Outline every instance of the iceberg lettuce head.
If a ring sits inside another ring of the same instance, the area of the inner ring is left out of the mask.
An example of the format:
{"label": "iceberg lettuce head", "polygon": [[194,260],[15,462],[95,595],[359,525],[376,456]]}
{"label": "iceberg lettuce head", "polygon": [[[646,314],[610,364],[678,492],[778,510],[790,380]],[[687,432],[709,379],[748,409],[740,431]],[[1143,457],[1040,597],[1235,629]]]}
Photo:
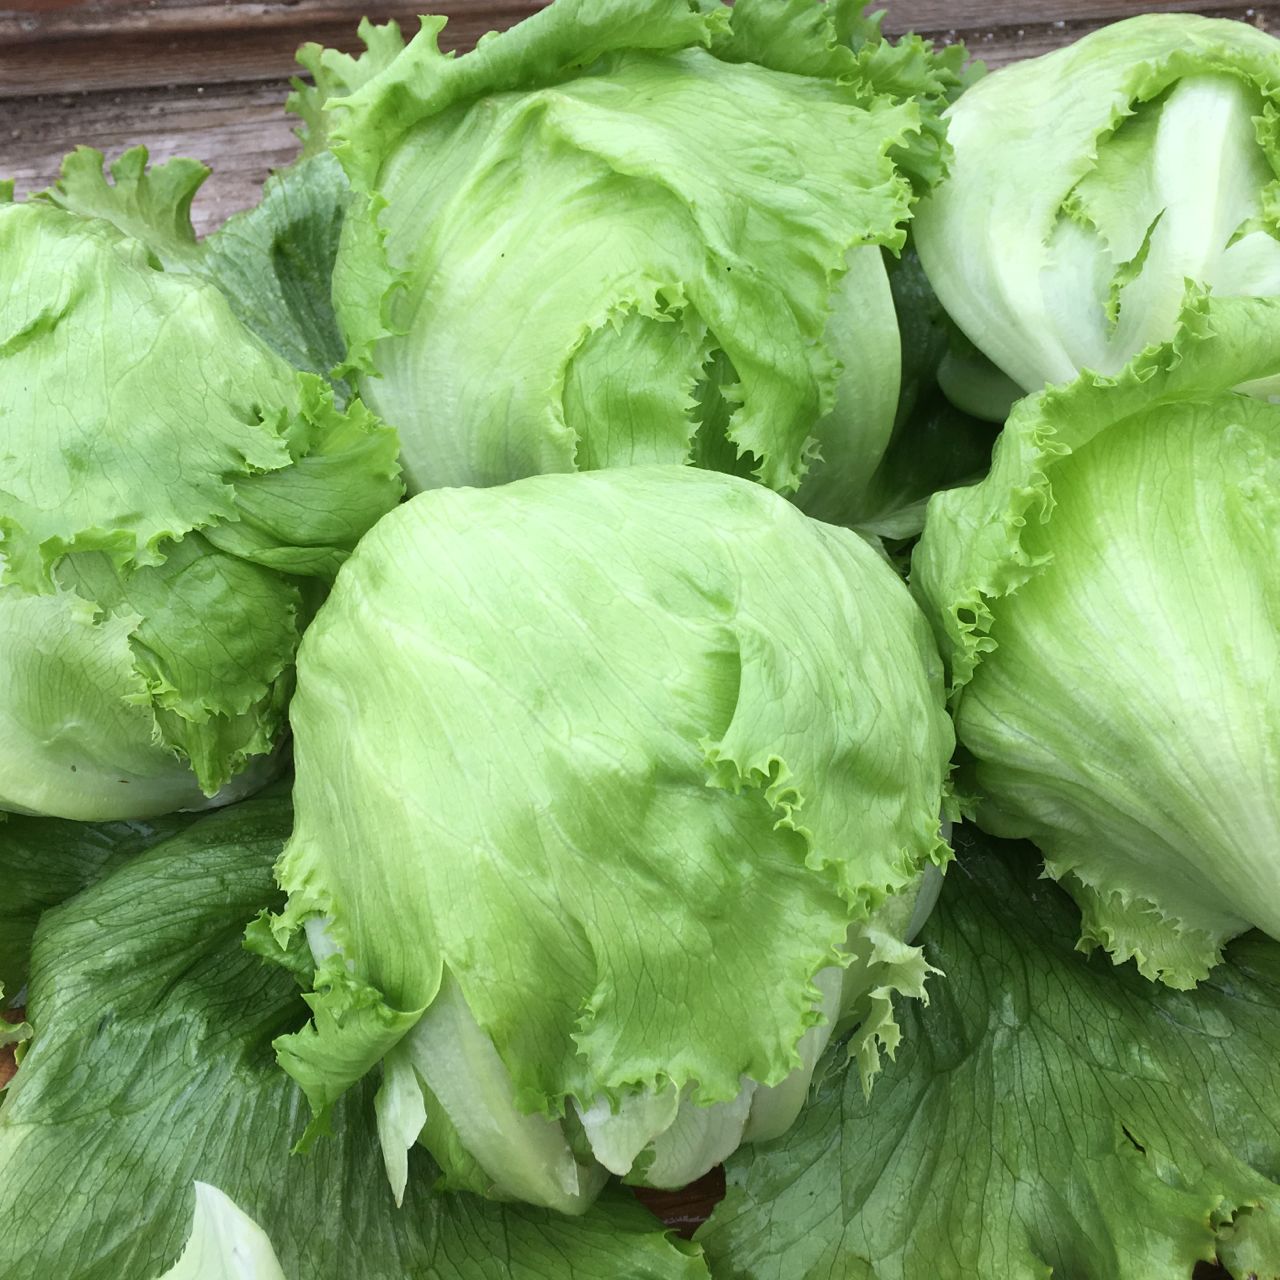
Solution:
{"label": "iceberg lettuce head", "polygon": [[1227,296],[1280,296],[1280,41],[1244,22],[1159,13],[1118,22],[1044,56],[998,70],[969,89],[947,112],[948,138],[954,151],[950,175],[920,206],[913,227],[922,261],[946,309],[981,351],[1026,392],[1071,379],[1083,368],[1114,375],[1141,349],[1171,339],[1188,283]]}
{"label": "iceberg lettuce head", "polygon": [[913,584],[929,613],[949,666],[956,723],[980,823],[996,835],[1029,837],[1043,850],[1047,871],[1070,890],[1083,910],[1083,946],[1098,945],[1174,986],[1191,986],[1207,974],[1227,940],[1255,926],[1280,939],[1280,574],[1280,407],[1233,389],[1280,371],[1280,300],[1200,297],[1183,313],[1175,340],[1138,356],[1115,380],[1089,375],[1020,402],[1005,428],[985,482],[934,496],[913,562]]}
{"label": "iceberg lettuce head", "polygon": [[[0,444],[0,809],[81,819],[135,818],[228,798],[251,786],[283,734],[295,648],[302,628],[353,543],[399,496],[395,436],[355,400],[342,410],[320,376],[298,373],[242,324],[221,290],[190,272],[163,269],[161,248],[123,232],[110,221],[36,200],[0,209]],[[167,212],[178,220],[205,170],[178,161],[152,177],[159,189],[178,178]],[[117,214],[146,177],[121,170]]]}
{"label": "iceberg lettuce head", "polygon": [[922,995],[927,966],[906,939],[948,853],[938,825],[952,744],[937,657],[924,620],[892,568],[855,534],[813,521],[761,486],[717,473],[671,465],[530,478],[490,489],[431,491],[383,519],[360,545],[302,644],[293,721],[297,756],[296,827],[277,869],[289,906],[252,934],[263,951],[309,945],[315,961],[312,1026],[276,1042],[280,1058],[322,1115],[346,1088],[381,1063],[378,1119],[386,1165],[397,1194],[406,1186],[406,1148],[421,1137],[452,1186],[581,1213],[610,1171],[657,1186],[683,1186],[744,1141],[785,1131],[800,1109],[818,1055],[842,1026],[866,1081],[897,1042],[892,994]]}
{"label": "iceberg lettuce head", "polygon": [[334,280],[334,299],[362,396],[400,432],[409,488],[496,484],[532,474],[656,463],[691,463],[753,476],[777,491],[791,492],[822,518],[854,520],[892,433],[900,383],[901,341],[882,253],[902,248],[913,199],[941,176],[945,153],[937,112],[960,85],[961,48],[935,53],[913,36],[892,45],[851,0],[741,0],[734,8],[676,0],[560,0],[456,59],[437,48],[443,19],[430,19],[405,49],[393,28],[363,28],[369,51],[359,59],[309,46],[300,56],[317,81],[296,103],[313,134],[326,139],[364,200],[344,226]]}

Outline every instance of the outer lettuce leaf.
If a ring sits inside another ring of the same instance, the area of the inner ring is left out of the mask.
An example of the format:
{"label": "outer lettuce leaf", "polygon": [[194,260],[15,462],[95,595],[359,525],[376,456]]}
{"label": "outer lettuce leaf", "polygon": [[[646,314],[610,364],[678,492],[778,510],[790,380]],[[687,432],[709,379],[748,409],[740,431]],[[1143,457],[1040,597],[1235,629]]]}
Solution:
{"label": "outer lettuce leaf", "polygon": [[330,99],[349,97],[371,79],[385,70],[405,48],[399,25],[393,20],[379,26],[365,18],[358,24],[358,36],[365,46],[365,50],[356,56],[308,42],[298,50],[297,61],[312,77],[310,84],[300,79],[291,80],[293,91],[287,100],[286,109],[299,117],[301,125],[297,132],[303,143],[303,158],[326,153],[331,116],[324,110]]}
{"label": "outer lettuce leaf", "polygon": [[1031,836],[1044,852],[1047,870],[1070,887],[1084,910],[1083,944],[1103,944],[1118,959],[1136,956],[1144,973],[1178,986],[1192,985],[1216,962],[1224,941],[1255,924],[1280,938],[1280,784],[1280,739],[1272,716],[1280,603],[1274,568],[1280,549],[1280,409],[1231,389],[1280,372],[1280,300],[1200,298],[1187,307],[1173,342],[1143,354],[1114,380],[1091,376],[1020,402],[997,445],[992,474],[980,485],[935,496],[913,565],[914,585],[933,622],[950,673],[958,734],[973,760],[968,783],[980,793],[979,819],[998,834]]}
{"label": "outer lettuce leaf", "polygon": [[[975,481],[988,471],[995,434],[988,424],[955,407],[942,387],[943,370],[953,351],[957,334],[926,278],[912,244],[898,258],[885,260],[902,353],[902,378],[882,459],[874,472],[859,478],[850,472],[839,487],[825,481],[833,467],[821,468],[802,488],[798,500],[813,515],[838,523],[849,521],[864,532],[898,544],[921,533],[927,501],[935,491]],[[830,507],[809,502],[809,494],[823,488],[834,500]],[[864,416],[860,410],[849,419],[867,423],[881,421],[879,414]]]}
{"label": "outer lettuce leaf", "polygon": [[[486,94],[527,88],[542,82],[554,82],[613,53],[628,50],[666,52],[710,44],[714,35],[728,29],[728,11],[720,5],[709,5],[705,13],[685,0],[619,0],[604,7],[592,0],[562,0],[503,33],[490,33],[471,54],[457,59],[440,53],[437,39],[447,20],[439,16],[423,20],[421,29],[402,56],[387,58],[394,48],[394,32],[366,27],[362,33],[370,52],[355,63],[340,63],[348,97],[328,99],[328,107],[340,106],[338,123],[329,130],[335,150],[360,190],[375,190],[382,165],[401,137],[416,125],[455,104]],[[340,62],[319,56],[320,65],[335,71]]]}
{"label": "outer lettuce leaf", "polygon": [[181,814],[146,822],[125,822],[93,824],[15,816],[0,823],[0,881],[5,887],[0,903],[0,990],[15,995],[26,984],[31,943],[41,914],[81,891],[111,869],[155,843],[176,836],[196,819],[194,815]]}
{"label": "outer lettuce leaf", "polygon": [[268,179],[259,205],[233,217],[216,232],[198,244],[190,218],[191,201],[210,171],[197,160],[178,158],[147,168],[148,149],[139,145],[126,151],[110,165],[111,182],[103,171],[103,153],[82,146],[65,158],[58,181],[37,197],[72,212],[109,221],[128,237],[142,241],[167,271],[193,273],[218,286],[236,317],[296,369],[327,375],[342,362],[344,352],[331,302],[331,277],[350,190],[340,166],[327,153],[299,161]]}
{"label": "outer lettuce leaf", "polygon": [[0,706],[0,736],[7,765],[0,791],[0,805],[11,811],[90,818],[108,815],[121,818],[200,806],[205,801],[188,765],[160,741],[155,712],[148,707],[148,687],[134,660],[128,637],[138,617],[103,616],[94,605],[67,589],[52,595],[28,595],[16,587],[0,587],[0,659],[5,697]]}
{"label": "outer lettuce leaf", "polygon": [[191,1225],[193,1179],[214,1184],[267,1233],[285,1275],[380,1280],[534,1277],[692,1277],[706,1273],[694,1250],[667,1241],[640,1206],[615,1196],[575,1223],[530,1208],[508,1208],[432,1191],[433,1169],[420,1155],[400,1212],[383,1182],[368,1086],[338,1105],[332,1138],[305,1156],[289,1155],[303,1123],[301,1095],[273,1063],[270,1038],[307,1016],[292,976],[249,955],[240,944],[243,922],[275,900],[270,867],[292,820],[286,800],[268,797],[223,810],[145,852],[42,920],[33,956],[29,1008],[35,1036],[0,1113],[0,1272],[14,1279],[110,1280],[157,1275],[176,1260]]}
{"label": "outer lettuce leaf", "polygon": [[[917,44],[888,46],[857,6],[743,0],[732,10],[674,0],[561,0],[457,59],[440,53],[436,18],[389,64],[390,35],[370,29],[371,52],[359,63],[309,50],[307,64],[319,69],[330,141],[367,205],[347,220],[334,280],[337,309],[363,396],[400,430],[411,488],[497,483],[539,472],[709,459],[789,493],[811,469],[832,472],[825,507],[855,517],[859,490],[878,462],[892,430],[898,354],[893,310],[873,246],[901,247],[914,189],[936,179],[944,154],[936,111],[958,82],[955,54],[934,57]],[[699,441],[698,385],[713,357],[729,369],[723,447]]]}
{"label": "outer lettuce leaf", "polygon": [[914,227],[922,259],[943,304],[978,348],[1027,391],[1070,379],[1083,368],[1113,374],[1144,347],[1172,337],[1187,280],[1226,295],[1274,296],[1280,291],[1277,180],[1280,175],[1280,42],[1246,23],[1163,13],[1121,21],[1042,57],[1001,69],[967,91],[946,115],[954,157],[950,178],[922,203]]}
{"label": "outer lettuce leaf", "polygon": [[[689,1090],[692,1106],[733,1103],[748,1084],[776,1085],[803,1063],[797,1042],[822,1018],[815,974],[842,962],[845,938],[897,893],[913,894],[923,865],[947,857],[937,823],[951,742],[928,630],[889,567],[855,535],[813,522],[760,486],[691,468],[640,468],[532,478],[504,488],[427,493],[388,517],[365,539],[303,643],[293,718],[298,766],[298,826],[277,872],[292,896],[276,937],[323,920],[328,956],[317,975],[315,1030],[282,1042],[281,1057],[322,1106],[404,1035],[403,1025],[448,996],[450,1028],[429,1012],[412,1038],[417,1069],[433,1092],[483,1071],[492,1113],[560,1120],[566,1106],[647,1107],[642,1095]],[[546,1170],[547,1199],[579,1206],[571,1166],[552,1161],[537,1133],[495,1120],[509,1141]],[[442,1098],[467,1147],[480,1151],[479,1116],[463,1115]],[[497,1059],[472,1049],[467,1024],[493,1043]],[[480,1159],[500,1192],[508,1168]]]}
{"label": "outer lettuce leaf", "polygon": [[[5,579],[33,592],[48,588],[54,563],[70,551],[106,551],[123,563],[158,564],[163,558],[159,543],[236,516],[231,478],[290,465],[285,427],[296,408],[297,392],[292,372],[244,334],[221,295],[203,284],[156,269],[144,244],[121,235],[105,222],[76,216],[34,202],[0,209],[0,256],[21,266],[5,278],[0,366],[6,401],[22,396],[23,417],[5,428],[10,457],[5,470],[0,523],[4,535]],[[162,407],[155,404],[157,386],[166,389]]]}
{"label": "outer lettuce leaf", "polygon": [[1075,912],[1062,892],[1036,878],[1031,852],[964,831],[938,909],[924,933],[927,958],[947,973],[927,1008],[914,1001],[904,1014],[904,1047],[869,1103],[852,1076],[829,1075],[794,1130],[769,1147],[744,1149],[728,1161],[728,1195],[699,1235],[715,1275],[730,1280],[900,1280],[998,1277],[1002,1280],[1144,1280],[1190,1276],[1195,1261],[1217,1257],[1237,1276],[1273,1280],[1280,1272],[1280,944],[1255,934],[1233,944],[1228,961],[1194,994],[1178,993],[1074,952]]}
{"label": "outer lettuce leaf", "polygon": [[[0,209],[0,252],[18,265],[6,278],[0,341],[0,395],[24,407],[7,420],[0,488],[0,629],[6,634],[0,744],[10,764],[0,790],[2,808],[86,819],[128,818],[201,805],[238,778],[241,791],[255,783],[247,769],[280,742],[297,635],[324,588],[301,579],[329,580],[360,536],[400,495],[395,436],[356,401],[341,412],[320,378],[295,371],[251,333],[222,292],[197,276],[203,252],[180,233],[201,168],[176,160],[148,174],[143,151],[116,162],[114,186],[103,178],[99,153],[82,151],[69,158],[62,182],[49,199]],[[274,277],[282,292],[289,275],[281,268]]]}
{"label": "outer lettuce leaf", "polygon": [[883,10],[867,14],[864,0],[829,0],[819,5],[806,0],[756,1],[735,7],[730,31],[713,40],[712,50],[725,61],[748,62],[796,75],[825,77],[858,84],[870,96],[899,101],[914,100],[924,105],[920,131],[904,141],[894,153],[895,160],[910,177],[918,193],[926,193],[945,176],[950,156],[941,111],[984,72],[980,63],[966,69],[967,51],[961,43],[937,49],[911,33],[895,42],[886,41],[881,30]]}
{"label": "outer lettuce leaf", "polygon": [[191,203],[211,171],[197,159],[177,157],[157,166],[148,167],[148,149],[142,145],[129,148],[110,164],[111,182],[106,177],[103,152],[81,145],[64,158],[58,180],[38,197],[66,210],[107,221],[128,237],[145,243],[168,271],[192,268],[201,255],[190,217]]}
{"label": "outer lettuce leaf", "polygon": [[[346,358],[332,303],[332,275],[342,225],[350,199],[350,188],[341,169],[330,155],[321,155],[299,161],[270,177],[258,206],[236,215],[201,243],[200,273],[220,288],[243,323],[295,368],[327,376]],[[339,398],[344,401],[349,389],[339,387]]]}

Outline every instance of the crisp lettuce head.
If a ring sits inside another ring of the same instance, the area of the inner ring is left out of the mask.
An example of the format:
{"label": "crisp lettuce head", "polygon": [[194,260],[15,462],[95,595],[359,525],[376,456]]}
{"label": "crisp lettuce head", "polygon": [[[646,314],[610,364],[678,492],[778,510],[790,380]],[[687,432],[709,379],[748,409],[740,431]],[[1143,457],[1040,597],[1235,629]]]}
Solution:
{"label": "crisp lettuce head", "polygon": [[[270,870],[292,823],[288,799],[276,791],[205,816],[136,827],[134,853],[68,902],[44,913],[35,935],[27,1005],[33,1034],[17,1075],[0,1102],[0,1273],[13,1280],[152,1280],[277,1280],[288,1278],[389,1280],[695,1280],[708,1274],[696,1248],[666,1238],[658,1223],[628,1195],[609,1196],[583,1218],[573,1221],[533,1207],[490,1204],[433,1190],[436,1173],[424,1151],[412,1155],[416,1176],[398,1210],[382,1179],[370,1082],[334,1108],[332,1137],[305,1156],[290,1153],[305,1124],[306,1101],[273,1059],[271,1038],[302,1023],[308,1013],[293,974],[263,963],[243,947],[243,923],[280,900]],[[42,825],[51,836],[50,857],[70,861],[73,824],[24,820],[27,848],[38,855]],[[84,872],[101,863],[102,847],[124,848],[121,827],[82,824]],[[5,924],[10,900],[0,894],[0,928]]]}
{"label": "crisp lettuce head", "polygon": [[922,261],[944,305],[977,347],[1026,391],[1071,379],[1083,368],[1113,375],[1144,347],[1171,338],[1188,282],[1221,294],[1270,297],[1280,293],[1280,41],[1246,23],[1178,13],[1135,17],[1104,28],[1049,54],[997,71],[967,91],[947,112],[948,138],[955,152],[949,177],[920,207],[913,226]]}
{"label": "crisp lettuce head", "polygon": [[1280,371],[1280,300],[1201,298],[1186,309],[1174,340],[1137,358],[1116,380],[1089,375],[1021,402],[1004,428],[990,476],[978,486],[935,496],[913,562],[914,585],[932,620],[950,670],[956,723],[982,825],[998,834],[1030,837],[1083,908],[1083,945],[1103,944],[1117,960],[1135,956],[1144,973],[1179,987],[1193,985],[1216,962],[1225,941],[1255,925],[1280,938],[1280,730],[1274,712],[1280,656],[1280,407],[1232,390]]}
{"label": "crisp lettuce head", "polygon": [[837,1023],[857,1023],[852,1047],[868,1080],[897,1039],[892,993],[922,994],[926,966],[904,939],[924,869],[947,858],[938,823],[952,740],[929,630],[894,571],[856,535],[815,522],[763,487],[713,472],[672,466],[532,478],[494,489],[424,493],[385,519],[362,542],[304,641],[293,718],[297,756],[297,825],[277,872],[291,899],[285,914],[254,932],[258,947],[296,946],[303,928],[316,962],[313,1027],[277,1042],[281,1061],[320,1111],[380,1062],[379,1124],[390,1180],[403,1192],[406,1148],[421,1135],[452,1185],[581,1213],[609,1170],[665,1187],[689,1182],[752,1133],[775,1134],[794,1119],[818,1054]]}
{"label": "crisp lettuce head", "polygon": [[410,488],[497,484],[530,474],[685,461],[755,476],[773,489],[791,492],[826,518],[852,520],[890,438],[899,391],[900,339],[881,249],[900,250],[914,195],[938,180],[945,154],[937,112],[959,86],[960,49],[935,54],[913,37],[893,46],[850,0],[741,0],[734,8],[676,0],[560,0],[456,59],[437,48],[443,20],[432,18],[401,53],[394,28],[362,28],[370,50],[359,59],[309,46],[301,56],[317,81],[294,100],[312,139],[325,137],[366,202],[345,223],[333,290],[361,395],[400,431]]}
{"label": "crisp lettuce head", "polygon": [[1182,1280],[1216,1257],[1234,1276],[1272,1279],[1280,1256],[1280,944],[1256,933],[1233,944],[1208,983],[1192,993],[1177,992],[1075,952],[1076,912],[1068,897],[1038,877],[1032,850],[990,839],[961,827],[940,904],[922,936],[927,958],[948,973],[927,1008],[915,1001],[904,1013],[904,1048],[869,1103],[853,1078],[829,1073],[795,1129],[770,1147],[743,1149],[727,1163],[728,1195],[698,1235],[714,1274],[749,1280],[973,1280],[978,1277],[1006,1280]]}
{"label": "crisp lettuce head", "polygon": [[[399,496],[395,436],[356,401],[341,411],[321,377],[297,372],[248,330],[222,291],[183,265],[171,225],[195,171],[120,172],[116,186],[89,180],[83,154],[71,159],[59,200],[0,206],[0,255],[10,265],[0,289],[0,398],[9,408],[0,426],[0,737],[5,763],[0,809],[84,819],[130,818],[190,807],[250,787],[283,732],[294,650],[304,623],[354,542]],[[72,205],[91,205],[116,220],[79,213]]]}

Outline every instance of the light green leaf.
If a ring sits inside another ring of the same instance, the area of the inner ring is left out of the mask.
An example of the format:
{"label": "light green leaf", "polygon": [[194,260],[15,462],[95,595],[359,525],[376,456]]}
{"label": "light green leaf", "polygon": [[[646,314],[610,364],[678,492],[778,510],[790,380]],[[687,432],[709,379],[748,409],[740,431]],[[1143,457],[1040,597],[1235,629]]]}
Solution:
{"label": "light green leaf", "polygon": [[[252,563],[217,552],[199,534],[190,534],[173,547],[164,563],[123,573],[103,554],[71,556],[58,574],[63,584],[110,615],[128,621],[128,650],[120,657],[145,685],[136,710],[154,717],[158,746],[168,747],[175,760],[184,756],[205,795],[213,795],[244,769],[251,757],[269,754],[280,735],[291,680],[289,671],[301,631],[302,601],[296,584]],[[244,625],[246,616],[256,619],[252,628]]]}
{"label": "light green leaf", "polygon": [[190,1239],[177,1263],[165,1273],[161,1280],[286,1280],[269,1240],[261,1228],[216,1187],[197,1181],[195,1185],[195,1211]]}
{"label": "light green leaf", "polygon": [[351,550],[381,513],[394,507],[402,495],[397,434],[372,415],[359,400],[352,400],[342,412],[335,406],[333,392],[316,377],[304,374],[300,382],[300,412],[291,427],[291,448],[298,458],[287,471],[258,473],[237,479],[235,485],[238,520],[204,531],[208,541],[230,554],[285,574],[331,581]]}
{"label": "light green leaf", "polygon": [[[294,367],[326,376],[343,361],[344,351],[331,301],[331,283],[339,236],[351,193],[340,165],[327,152],[304,158],[267,179],[259,204],[232,217],[204,241],[197,243],[190,217],[191,200],[210,171],[199,161],[179,157],[148,169],[148,149],[137,145],[110,164],[111,182],[107,181],[101,152],[81,146],[65,158],[58,182],[35,198],[83,216],[104,219],[130,238],[142,241],[165,272],[192,274],[217,285],[237,318]],[[350,388],[338,386],[344,402]]]}
{"label": "light green leaf", "polygon": [[817,455],[795,497],[796,504],[814,517],[836,523],[853,523],[866,511],[868,489],[891,442],[901,389],[902,344],[893,298],[881,248],[865,245],[852,250],[841,286],[834,294],[826,332],[833,349],[842,352],[843,368],[831,409],[814,427]]}
{"label": "light green leaf", "polygon": [[110,164],[111,183],[106,180],[103,152],[81,145],[63,159],[59,179],[36,197],[82,216],[107,220],[127,237],[144,242],[166,270],[191,270],[201,255],[190,217],[191,202],[211,170],[197,160],[179,157],[149,168],[147,147],[132,146]]}
{"label": "light green leaf", "polygon": [[159,1275],[177,1259],[190,1228],[192,1180],[215,1185],[269,1237],[284,1275],[345,1280],[356,1272],[365,1280],[584,1280],[689,1280],[707,1273],[696,1250],[665,1238],[654,1219],[626,1196],[612,1195],[582,1219],[433,1192],[434,1169],[420,1152],[413,1155],[404,1208],[397,1210],[381,1169],[371,1087],[361,1087],[334,1110],[333,1135],[303,1156],[289,1153],[305,1122],[302,1094],[275,1066],[269,1040],[307,1017],[293,977],[243,950],[243,922],[276,901],[270,866],[292,822],[287,800],[267,797],[223,810],[141,854],[42,920],[35,941],[28,1010],[35,1037],[0,1110],[0,1271],[11,1280],[112,1280]]}
{"label": "light green leaf", "polygon": [[352,94],[387,67],[405,47],[398,23],[393,20],[380,25],[363,18],[356,31],[365,48],[359,55],[354,56],[310,42],[298,49],[297,61],[313,77],[310,84],[299,78],[292,79],[293,90],[286,102],[286,110],[298,116],[303,123],[297,132],[303,143],[303,161],[317,154],[325,154],[331,118],[326,109],[331,99],[343,98]]}
{"label": "light green leaf", "polygon": [[[183,221],[194,169],[175,162],[147,174],[143,152],[127,153],[109,187],[96,151],[71,156],[57,197],[67,208],[40,201],[0,208],[0,256],[16,264],[0,284],[0,624],[5,637],[0,703],[0,744],[8,761],[0,795],[3,809],[98,820],[146,816],[231,799],[262,783],[282,736],[296,639],[324,589],[297,578],[331,579],[361,534],[400,497],[395,435],[355,400],[342,412],[319,377],[294,370],[244,326],[225,294],[198,276],[202,258],[184,250],[172,271],[157,256]],[[150,237],[145,243],[93,213]]]}
{"label": "light green leaf", "polygon": [[0,208],[0,256],[20,266],[6,275],[0,301],[0,386],[4,387],[5,482],[0,495],[0,528],[4,532],[5,579],[31,590],[47,589],[53,563],[67,552],[101,550],[125,563],[154,564],[163,559],[159,544],[206,525],[235,518],[232,477],[287,467],[290,458],[283,432],[297,394],[288,367],[245,334],[220,293],[199,281],[157,270],[142,242],[123,237],[109,224],[30,202]]}
{"label": "light green leaf", "polygon": [[0,668],[5,672],[0,703],[0,742],[7,765],[0,787],[0,806],[11,811],[105,820],[155,815],[200,805],[205,801],[188,766],[161,740],[145,680],[136,667],[129,640],[138,618],[103,614],[92,604],[68,590],[33,597],[11,586],[0,588]]}
{"label": "light green leaf", "polygon": [[903,1049],[868,1103],[854,1073],[829,1076],[794,1130],[775,1144],[741,1151],[728,1162],[728,1195],[699,1235],[714,1274],[727,1280],[971,1280],[977,1276],[1014,1280],[1148,1280],[1190,1276],[1195,1262],[1218,1256],[1234,1275],[1279,1276],[1273,1228],[1280,1211],[1280,944],[1255,934],[1234,944],[1227,962],[1194,994],[1178,993],[1074,951],[1075,911],[1063,893],[1036,877],[1035,850],[964,832],[936,914],[924,932],[927,959],[947,973],[929,1005],[905,1005]]}
{"label": "light green leaf", "polygon": [[869,95],[897,101],[914,100],[922,104],[921,130],[895,148],[894,159],[909,176],[921,195],[943,178],[951,155],[939,113],[981,74],[981,64],[966,71],[967,51],[962,43],[937,48],[911,33],[892,43],[884,38],[881,28],[883,10],[867,13],[865,0],[828,0],[820,5],[804,0],[737,0],[734,6],[731,31],[713,41],[715,55],[730,61],[752,62],[790,74],[825,77],[857,83]]}

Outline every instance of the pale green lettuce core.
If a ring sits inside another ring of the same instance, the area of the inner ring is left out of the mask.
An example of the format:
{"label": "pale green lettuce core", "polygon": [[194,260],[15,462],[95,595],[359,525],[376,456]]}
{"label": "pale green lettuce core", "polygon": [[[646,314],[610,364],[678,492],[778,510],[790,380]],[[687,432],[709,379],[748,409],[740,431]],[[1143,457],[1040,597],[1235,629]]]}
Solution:
{"label": "pale green lettuce core", "polygon": [[[935,55],[913,40],[890,47],[858,4],[743,0],[732,9],[677,0],[560,0],[457,59],[438,50],[441,19],[426,19],[418,36],[398,55],[388,28],[363,28],[370,52],[359,60],[311,47],[301,57],[318,82],[295,103],[313,133],[323,131],[366,203],[347,220],[335,270],[334,298],[361,394],[400,433],[409,488],[497,484],[536,473],[693,461],[755,477],[825,517],[853,521],[892,432],[901,368],[898,329],[881,254],[902,248],[915,190],[937,181],[944,155],[935,104],[957,89],[961,51]],[[730,411],[712,421],[700,412],[700,388],[718,367]]]}
{"label": "pale green lettuce core", "polygon": [[1280,730],[1275,721],[1280,630],[1280,408],[1231,390],[1280,372],[1280,300],[1201,298],[1184,311],[1175,341],[1140,356],[1114,381],[1088,376],[1020,403],[1006,427],[987,481],[934,498],[913,566],[914,584],[932,619],[950,669],[958,737],[969,755],[980,821],[996,834],[1030,836],[1083,909],[1082,945],[1102,945],[1119,961],[1133,956],[1144,973],[1178,987],[1204,978],[1227,940],[1255,925],[1280,938]]}
{"label": "pale green lettuce core", "polygon": [[1280,294],[1280,225],[1277,221],[1277,177],[1280,173],[1280,41],[1245,23],[1169,14],[1137,17],[1109,26],[1051,54],[999,70],[968,90],[947,113],[948,137],[955,151],[950,176],[920,207],[913,227],[921,259],[944,306],[978,348],[1026,391],[1072,379],[1082,368],[1114,374],[1145,346],[1171,338],[1188,282],[1224,295],[1269,297]]}
{"label": "pale green lettuce core", "polygon": [[[340,412],[319,377],[297,373],[246,329],[221,291],[181,269],[163,270],[160,256],[183,257],[170,224],[199,170],[161,171],[150,203],[137,173],[119,175],[133,187],[106,187],[97,153],[78,153],[67,169],[69,198],[113,207],[116,222],[141,231],[152,216],[154,244],[137,239],[105,220],[35,202],[0,207],[0,258],[10,265],[0,289],[0,592],[0,751],[5,759],[0,809],[84,819],[135,818],[232,798],[260,783],[263,764],[282,736],[295,647],[306,619],[358,536],[398,498],[396,439],[357,402]],[[84,157],[98,164],[99,193],[86,178]]]}
{"label": "pale green lettuce core", "polygon": [[277,869],[291,902],[272,930],[281,945],[304,924],[317,959],[312,1027],[276,1042],[280,1059],[322,1113],[348,1086],[382,1062],[379,1126],[394,1189],[405,1187],[404,1148],[421,1136],[455,1187],[582,1212],[607,1170],[667,1186],[696,1177],[751,1132],[777,1133],[796,1115],[819,1052],[835,1028],[857,1025],[851,1047],[868,1082],[896,1038],[892,994],[922,995],[927,965],[903,940],[926,867],[947,860],[938,822],[952,739],[929,629],[892,569],[856,535],[814,522],[760,485],[677,465],[530,478],[501,488],[424,493],[379,523],[361,544],[303,642],[292,718],[297,754],[297,827]]}
{"label": "pale green lettuce core", "polygon": [[195,1182],[195,1210],[190,1239],[179,1260],[162,1276],[160,1280],[286,1280],[266,1232],[224,1193],[211,1184]]}

